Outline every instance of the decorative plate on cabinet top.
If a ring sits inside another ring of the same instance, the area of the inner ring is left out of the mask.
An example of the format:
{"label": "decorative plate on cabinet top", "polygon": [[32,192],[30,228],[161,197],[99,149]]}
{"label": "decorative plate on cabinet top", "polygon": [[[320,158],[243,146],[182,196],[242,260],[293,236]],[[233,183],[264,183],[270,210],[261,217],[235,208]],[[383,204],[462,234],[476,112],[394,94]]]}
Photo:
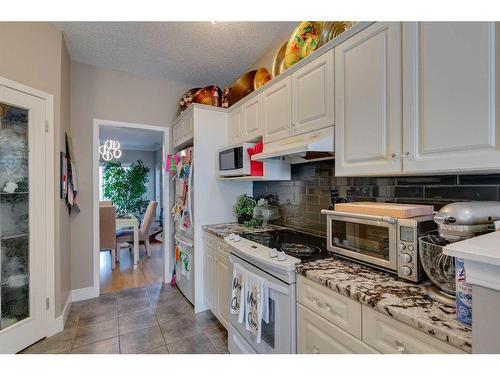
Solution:
{"label": "decorative plate on cabinet top", "polygon": [[338,36],[352,27],[357,22],[351,21],[328,21],[323,23],[323,27],[321,31],[320,36],[319,47],[324,45],[334,38]]}
{"label": "decorative plate on cabinet top", "polygon": [[321,23],[313,21],[302,21],[294,31],[290,39],[287,44],[285,55],[284,64],[285,68],[289,68],[296,63],[316,50],[318,46],[320,37],[319,33],[321,28]]}
{"label": "decorative plate on cabinet top", "polygon": [[194,94],[193,101],[195,103],[203,104],[217,107],[220,106],[222,94],[222,90],[218,86],[213,85],[207,86],[199,90]]}
{"label": "decorative plate on cabinet top", "polygon": [[284,42],[280,48],[277,51],[274,58],[272,67],[272,71],[273,77],[275,77],[282,73],[285,69],[284,62],[285,54],[288,42]]}
{"label": "decorative plate on cabinet top", "polygon": [[271,75],[266,68],[265,69],[264,67],[257,70],[254,77],[254,81],[253,86],[254,90],[256,90],[272,79]]}
{"label": "decorative plate on cabinet top", "polygon": [[179,103],[181,113],[186,109],[192,104],[193,98],[195,94],[201,88],[193,88],[185,93],[182,97]]}
{"label": "decorative plate on cabinet top", "polygon": [[247,95],[254,91],[254,81],[257,70],[253,70],[244,74],[235,82],[231,88],[230,97],[230,106],[240,100]]}

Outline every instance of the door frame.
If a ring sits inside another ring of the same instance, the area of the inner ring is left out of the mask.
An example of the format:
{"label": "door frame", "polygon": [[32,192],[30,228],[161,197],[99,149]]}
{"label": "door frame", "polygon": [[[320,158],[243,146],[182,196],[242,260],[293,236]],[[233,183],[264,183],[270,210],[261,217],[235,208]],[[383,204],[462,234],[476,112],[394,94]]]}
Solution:
{"label": "door frame", "polygon": [[[170,222],[165,220],[166,214],[166,208],[170,204],[169,200],[170,184],[164,179],[169,176],[165,173],[164,163],[166,155],[170,152],[170,127],[126,122],[122,121],[108,120],[93,118],[93,139],[92,143],[93,157],[92,163],[93,209],[93,236],[92,240],[93,258],[93,297],[100,296],[100,260],[99,237],[99,176],[98,172],[99,164],[99,155],[98,151],[99,139],[99,126],[105,126],[151,130],[163,132],[163,143],[162,147],[163,151],[162,169],[162,181],[163,197],[162,201],[164,210],[163,219],[163,233],[164,237],[163,246],[163,282],[166,283],[169,279],[170,259],[167,255],[167,244],[166,235],[170,230]],[[168,224],[168,229],[165,225]]]}
{"label": "door frame", "polygon": [[64,308],[60,317],[56,317],[55,302],[55,200],[55,168],[54,164],[55,160],[55,136],[54,99],[53,95],[12,80],[0,76],[0,85],[23,93],[37,97],[45,101],[45,160],[46,188],[45,196],[46,202],[45,206],[46,214],[46,241],[45,245],[46,249],[46,297],[48,300],[48,305],[46,319],[46,336],[52,335],[62,330],[64,323]]}

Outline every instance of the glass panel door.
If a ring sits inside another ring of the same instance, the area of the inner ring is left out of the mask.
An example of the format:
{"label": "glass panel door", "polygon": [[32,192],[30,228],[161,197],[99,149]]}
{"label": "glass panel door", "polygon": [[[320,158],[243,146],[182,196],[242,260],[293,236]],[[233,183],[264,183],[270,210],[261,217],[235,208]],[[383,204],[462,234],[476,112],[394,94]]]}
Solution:
{"label": "glass panel door", "polygon": [[[7,87],[0,83],[0,353],[16,353],[44,337],[47,332],[47,313],[46,298],[50,296],[47,285],[47,208],[53,209],[54,203],[51,199],[47,199],[48,193],[52,196],[54,181],[49,181],[51,185],[46,184],[47,165],[46,161],[45,100],[21,91]],[[50,308],[53,315],[54,301],[50,300]],[[49,132],[48,137],[54,137]]]}
{"label": "glass panel door", "polygon": [[1,247],[0,256],[0,331],[30,316],[30,309],[29,296],[30,290],[29,279],[29,206],[28,143],[28,110],[0,102],[0,116],[1,120],[0,131],[0,243]]}

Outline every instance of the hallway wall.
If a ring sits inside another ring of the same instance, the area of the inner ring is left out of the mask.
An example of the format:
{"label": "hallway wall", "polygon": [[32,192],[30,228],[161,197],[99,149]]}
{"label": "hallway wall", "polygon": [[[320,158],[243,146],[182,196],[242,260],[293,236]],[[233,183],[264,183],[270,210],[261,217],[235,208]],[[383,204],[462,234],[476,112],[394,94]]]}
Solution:
{"label": "hallway wall", "polygon": [[183,93],[190,89],[190,85],[174,81],[147,78],[123,72],[77,63],[71,63],[71,130],[73,139],[76,165],[79,181],[79,204],[81,211],[71,218],[72,235],[71,240],[71,257],[72,265],[71,280],[73,289],[89,288],[93,286],[92,221],[92,151],[92,141],[93,119],[99,119],[155,125],[167,127],[176,116],[178,109],[178,102]]}
{"label": "hallway wall", "polygon": [[62,34],[56,26],[45,22],[0,22],[0,44],[2,48],[0,63],[0,76],[26,85],[53,95],[54,99],[54,167],[56,172],[54,178],[55,188],[55,241],[56,299],[55,304],[56,316],[60,315],[71,290],[70,273],[70,237],[69,214],[64,202],[59,196],[59,152],[64,150],[64,133],[69,130],[70,106],[69,97],[70,85],[69,58]]}

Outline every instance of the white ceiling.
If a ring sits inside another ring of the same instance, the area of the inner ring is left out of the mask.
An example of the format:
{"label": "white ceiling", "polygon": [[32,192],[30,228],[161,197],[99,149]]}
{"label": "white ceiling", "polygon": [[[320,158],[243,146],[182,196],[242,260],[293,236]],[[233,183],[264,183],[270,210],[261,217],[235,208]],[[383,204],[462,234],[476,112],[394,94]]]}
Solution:
{"label": "white ceiling", "polygon": [[101,145],[108,139],[116,140],[119,141],[122,149],[148,151],[155,151],[162,147],[162,138],[163,132],[141,129],[120,127],[100,126],[99,129],[99,140]]}
{"label": "white ceiling", "polygon": [[71,59],[78,62],[149,76],[179,81],[201,86],[216,84],[222,87],[231,83],[259,58],[271,46],[288,37],[298,22],[219,22],[215,24],[207,22],[55,22],[63,32]]}

